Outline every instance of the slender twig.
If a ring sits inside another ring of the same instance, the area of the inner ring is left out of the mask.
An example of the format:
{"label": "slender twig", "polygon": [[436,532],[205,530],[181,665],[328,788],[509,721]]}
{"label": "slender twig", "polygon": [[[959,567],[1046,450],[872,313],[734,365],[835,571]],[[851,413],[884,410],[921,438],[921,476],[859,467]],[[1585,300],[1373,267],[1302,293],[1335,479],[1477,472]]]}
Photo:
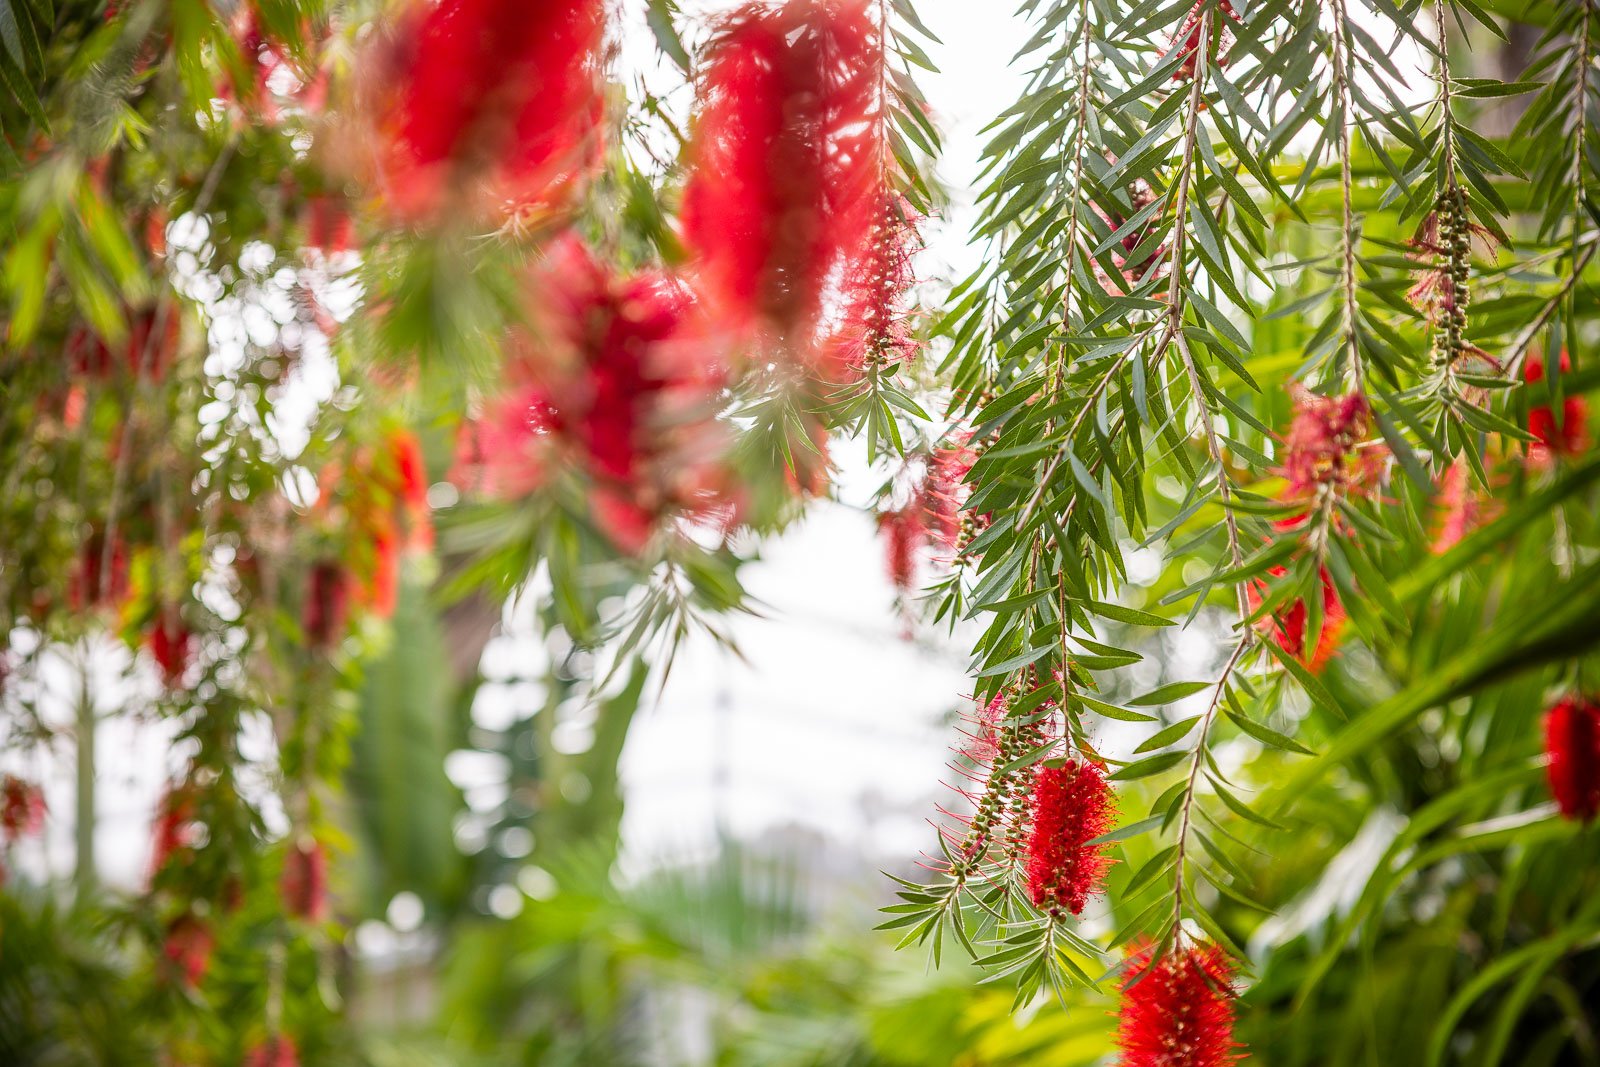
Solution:
{"label": "slender twig", "polygon": [[1199,736],[1192,756],[1184,790],[1176,842],[1174,889],[1174,928],[1179,928],[1182,917],[1184,874],[1192,812],[1198,776],[1206,750],[1208,734],[1225,693],[1226,687],[1233,671],[1254,638],[1254,631],[1246,625],[1232,653],[1222,669],[1199,728]]}
{"label": "slender twig", "polygon": [[1341,281],[1343,293],[1343,331],[1348,364],[1346,369],[1352,391],[1361,391],[1364,382],[1357,336],[1357,290],[1355,272],[1355,230],[1352,200],[1352,137],[1350,125],[1352,98],[1349,82],[1350,64],[1346,0],[1331,0],[1336,25],[1332,38],[1333,81],[1338,98],[1337,116],[1342,200],[1341,256]]}

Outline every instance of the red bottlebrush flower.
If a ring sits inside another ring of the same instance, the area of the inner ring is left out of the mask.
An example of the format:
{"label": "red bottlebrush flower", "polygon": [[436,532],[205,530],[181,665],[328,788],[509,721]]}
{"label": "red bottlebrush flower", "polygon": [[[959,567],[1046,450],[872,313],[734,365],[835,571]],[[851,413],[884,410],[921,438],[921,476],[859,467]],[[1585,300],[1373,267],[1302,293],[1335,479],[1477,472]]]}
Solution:
{"label": "red bottlebrush flower", "polygon": [[[594,516],[618,545],[630,551],[640,548],[659,519],[672,514],[705,515],[721,503],[713,462],[721,445],[721,431],[712,417],[723,378],[721,367],[707,360],[705,339],[691,332],[692,307],[687,293],[670,277],[652,273],[616,279],[576,242],[561,242],[537,275],[536,331],[513,337],[506,392],[491,403],[472,444],[478,462],[457,469],[486,486],[538,485],[547,470],[560,470],[563,457],[589,475]],[[494,452],[482,446],[492,439],[505,444]]]}
{"label": "red bottlebrush flower", "polygon": [[181,683],[189,662],[193,636],[183,622],[176,608],[167,607],[158,611],[146,638],[146,645],[160,669],[164,683],[170,688],[175,688]]}
{"label": "red bottlebrush flower", "polygon": [[1124,978],[1117,1042],[1122,1052],[1121,1067],[1233,1067],[1242,1057],[1233,1035],[1236,995],[1232,989],[1233,962],[1215,945],[1176,950],[1151,963],[1149,948],[1135,956]]}
{"label": "red bottlebrush flower", "polygon": [[[1201,19],[1203,14],[1206,0],[1197,0],[1179,28],[1168,51],[1161,56],[1164,61],[1176,49],[1182,58],[1179,66],[1172,76],[1173,81],[1186,81],[1194,78],[1200,44]],[[1208,54],[1209,61],[1219,66],[1225,66],[1227,62],[1227,34],[1224,30],[1221,48],[1214,54]],[[1216,9],[1221,15],[1236,22],[1239,20],[1229,0],[1220,0]]]}
{"label": "red bottlebrush flower", "polygon": [[1600,703],[1593,698],[1568,696],[1551,708],[1545,718],[1545,745],[1548,758],[1547,772],[1550,787],[1563,817],[1575,821],[1590,822],[1600,813]]}
{"label": "red bottlebrush flower", "polygon": [[1090,846],[1088,842],[1112,829],[1115,815],[1112,793],[1101,766],[1090,761],[1068,760],[1061,766],[1040,765],[1035,772],[1027,850],[1027,882],[1032,902],[1057,917],[1063,908],[1078,916],[1090,897],[1102,891],[1104,876],[1113,862],[1107,855],[1110,845]]}
{"label": "red bottlebrush flower", "polygon": [[543,213],[560,207],[599,158],[603,96],[601,89],[605,6],[602,0],[548,0],[532,5],[519,0],[446,0],[433,4],[415,4],[376,65],[381,70],[369,104],[375,129],[378,178],[387,204],[401,217],[414,220],[438,216],[447,205],[487,197],[494,207]]}
{"label": "red bottlebrush flower", "polygon": [[325,255],[334,255],[348,251],[353,245],[354,223],[342,199],[328,195],[323,195],[310,198],[305,209],[305,247],[318,250]]}
{"label": "red bottlebrush flower", "polygon": [[252,1048],[245,1058],[243,1067],[299,1067],[299,1060],[296,1046],[290,1038],[282,1035],[277,1035]]}
{"label": "red bottlebrush flower", "polygon": [[[1257,621],[1256,626],[1262,633],[1271,634],[1281,649],[1303,662],[1312,672],[1320,672],[1338,649],[1347,616],[1327,568],[1319,570],[1324,605],[1322,627],[1314,650],[1308,659],[1306,652],[1306,633],[1309,613],[1303,598],[1297,598],[1288,607]],[[1267,582],[1255,578],[1246,589],[1247,600],[1252,613],[1263,603],[1268,589]],[[1272,577],[1283,577],[1287,572],[1286,567],[1272,567],[1267,573]]]}
{"label": "red bottlebrush flower", "polygon": [[1438,527],[1430,549],[1436,554],[1443,554],[1490,517],[1495,501],[1475,484],[1473,475],[1465,460],[1459,458],[1444,472],[1438,501],[1441,511]]}
{"label": "red bottlebrush flower", "polygon": [[976,453],[968,446],[964,437],[958,435],[949,443],[936,448],[925,457],[907,503],[902,507],[881,513],[878,517],[879,528],[886,536],[890,577],[900,591],[909,591],[914,585],[917,551],[925,545],[940,552],[953,553],[958,548],[962,534],[961,508],[965,498],[964,479],[976,458]]}
{"label": "red bottlebrush flower", "polygon": [[305,600],[302,609],[302,627],[307,643],[311,648],[326,650],[343,638],[348,617],[350,594],[350,583],[344,567],[336,561],[322,561],[313,566],[309,575]]}
{"label": "red bottlebrush flower", "polygon": [[[1587,403],[1582,396],[1570,395],[1563,399],[1559,418],[1549,403],[1535,405],[1529,408],[1527,429],[1539,442],[1530,447],[1530,456],[1537,461],[1546,461],[1550,456],[1573,457],[1583,454],[1589,448]],[[1539,356],[1529,356],[1525,363],[1524,374],[1526,382],[1531,385],[1541,382],[1547,376],[1544,362]],[[1562,351],[1559,363],[1562,374],[1570,373],[1571,363],[1568,353]]]}
{"label": "red bottlebrush flower", "polygon": [[1297,388],[1294,395],[1295,412],[1285,442],[1283,473],[1287,482],[1286,495],[1289,499],[1309,498],[1324,488],[1341,492],[1359,484],[1366,471],[1347,462],[1370,430],[1370,409],[1364,394],[1354,393],[1326,398]]}
{"label": "red bottlebrush flower", "polygon": [[906,507],[881,513],[877,519],[879,528],[885,535],[889,576],[895,587],[903,593],[910,592],[915,584],[917,553],[926,536],[920,507],[913,504]]}
{"label": "red bottlebrush flower", "polygon": [[7,845],[23,837],[32,836],[40,832],[47,814],[47,805],[41,788],[36,784],[11,775],[7,775],[0,782],[0,836]]}
{"label": "red bottlebrush flower", "polygon": [[429,510],[427,494],[429,485],[425,462],[420,443],[414,434],[404,430],[393,432],[388,436],[390,459],[394,469],[391,490],[410,515],[426,517]]}
{"label": "red bottlebrush flower", "polygon": [[193,847],[198,837],[196,822],[196,802],[194,792],[187,786],[169,789],[158,808],[158,815],[153,827],[150,877],[152,881],[174,856]]}
{"label": "red bottlebrush flower", "polygon": [[[876,280],[888,292],[903,276],[901,232],[884,230],[885,191],[881,86],[882,35],[864,0],[791,0],[779,6],[749,2],[730,15],[713,39],[701,85],[682,214],[683,237],[699,261],[698,288],[713,312],[737,329],[766,329],[807,356],[817,341],[831,284]],[[858,317],[881,300],[868,293],[846,297]]]}
{"label": "red bottlebrush flower", "polygon": [[82,611],[105,606],[116,606],[128,593],[128,554],[121,534],[115,535],[109,555],[109,573],[104,533],[96,529],[84,541],[79,554],[78,565],[69,582],[68,601],[73,611]]}
{"label": "red bottlebrush flower", "polygon": [[328,910],[326,856],[321,843],[310,837],[295,841],[286,852],[280,887],[285,907],[290,914],[316,922],[321,922],[326,918]]}
{"label": "red bottlebrush flower", "polygon": [[214,935],[209,925],[202,919],[192,913],[185,913],[169,924],[163,944],[163,954],[189,987],[197,986],[208,969],[215,942]]}
{"label": "red bottlebrush flower", "polygon": [[865,246],[844,282],[843,324],[836,330],[832,344],[833,373],[838,376],[882,369],[912,360],[920,344],[911,334],[906,303],[914,281],[911,259],[918,242],[916,222],[909,206],[898,196],[882,207],[879,220],[869,229]]}

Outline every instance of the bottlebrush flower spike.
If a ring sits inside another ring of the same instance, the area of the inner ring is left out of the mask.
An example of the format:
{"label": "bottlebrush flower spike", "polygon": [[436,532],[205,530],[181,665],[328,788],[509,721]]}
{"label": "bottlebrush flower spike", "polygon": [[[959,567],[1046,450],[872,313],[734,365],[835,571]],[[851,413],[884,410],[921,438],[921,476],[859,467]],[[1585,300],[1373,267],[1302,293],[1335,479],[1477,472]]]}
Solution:
{"label": "bottlebrush flower spike", "polygon": [[328,916],[326,855],[321,844],[313,838],[307,837],[293,843],[286,852],[280,887],[285,908],[290,914],[315,922],[321,922]]}
{"label": "bottlebrush flower spike", "polygon": [[[1550,403],[1535,404],[1529,409],[1527,426],[1529,433],[1538,438],[1538,443],[1530,447],[1530,458],[1537,463],[1548,462],[1550,457],[1576,457],[1587,451],[1590,445],[1587,424],[1588,410],[1585,398],[1578,395],[1568,395],[1562,401],[1559,419]],[[1524,364],[1524,378],[1529,385],[1540,383],[1546,378],[1546,368],[1542,357],[1530,356]],[[1562,351],[1559,364],[1563,376],[1571,370],[1569,353]],[[1535,395],[1543,395],[1545,391],[1540,388]]]}
{"label": "bottlebrush flower spike", "polygon": [[1430,547],[1434,554],[1443,554],[1490,517],[1495,509],[1495,499],[1475,483],[1473,474],[1465,460],[1458,458],[1446,471],[1442,479],[1438,503],[1441,510],[1437,531]]}
{"label": "bottlebrush flower spike", "polygon": [[300,1061],[295,1043],[287,1036],[277,1035],[252,1048],[245,1058],[242,1067],[299,1067]]}
{"label": "bottlebrush flower spike", "polygon": [[1230,985],[1233,973],[1232,961],[1215,945],[1176,950],[1152,962],[1150,948],[1136,955],[1124,977],[1117,1043],[1122,1052],[1121,1067],[1233,1067],[1242,1057],[1233,1036],[1236,995]]}
{"label": "bottlebrush flower spike", "polygon": [[21,838],[35,835],[42,829],[47,812],[47,808],[42,789],[36,784],[12,775],[7,775],[0,782],[0,838],[8,845]]}
{"label": "bottlebrush flower spike", "polygon": [[[832,295],[864,326],[879,326],[862,318],[889,293],[902,282],[904,227],[887,228],[884,210],[893,204],[886,177],[883,35],[865,0],[788,0],[784,4],[746,3],[725,20],[712,42],[701,82],[682,212],[682,234],[698,262],[698,288],[712,312],[736,330],[758,330],[810,358],[826,328],[823,317]],[[879,294],[853,291],[863,283],[880,288]]]}
{"label": "bottlebrush flower spike", "polygon": [[1109,845],[1091,846],[1088,842],[1113,828],[1115,813],[1112,793],[1101,765],[1090,761],[1069,759],[1059,766],[1041,765],[1035,770],[1027,846],[1027,883],[1033,903],[1058,919],[1062,909],[1079,916],[1089,898],[1103,891],[1103,880],[1113,861],[1108,857]]}
{"label": "bottlebrush flower spike", "polygon": [[603,111],[602,75],[605,8],[603,0],[443,0],[437,3],[415,3],[373,62],[379,73],[367,90],[365,105],[372,128],[377,177],[389,209],[410,222],[438,218],[449,204],[481,205],[486,198],[494,207],[542,215],[561,208],[599,160]]}
{"label": "bottlebrush flower spike", "polygon": [[343,638],[347,622],[350,597],[350,583],[344,567],[336,561],[324,560],[313,566],[308,577],[306,594],[302,609],[302,628],[308,647],[325,651]]}
{"label": "bottlebrush flower spike", "polygon": [[878,518],[879,529],[885,532],[890,578],[901,592],[909,592],[914,587],[918,551],[925,545],[939,552],[954,554],[958,549],[963,529],[961,509],[966,497],[964,479],[977,457],[964,435],[955,435],[948,443],[935,448],[923,459],[907,503],[902,507],[882,512]]}
{"label": "bottlebrush flower spike", "polygon": [[166,606],[157,612],[146,638],[146,645],[161,671],[163,681],[168,688],[177,688],[181,683],[190,659],[193,636],[184,623],[176,607]]}
{"label": "bottlebrush flower spike", "polygon": [[[1297,598],[1287,607],[1257,621],[1256,626],[1259,631],[1273,636],[1280,648],[1306,665],[1314,673],[1321,671],[1337,650],[1341,642],[1347,615],[1326,566],[1319,569],[1323,601],[1323,622],[1315,648],[1308,658],[1306,654],[1306,633],[1309,613],[1303,598]],[[1267,582],[1255,578],[1246,589],[1247,602],[1252,613],[1258,609],[1264,601],[1268,591]],[[1268,574],[1275,578],[1288,574],[1286,568],[1279,566],[1269,569]]]}
{"label": "bottlebrush flower spike", "polygon": [[1357,447],[1370,432],[1370,408],[1364,394],[1357,392],[1325,398],[1296,386],[1294,393],[1294,415],[1285,438],[1283,473],[1287,483],[1285,497],[1292,500],[1309,499],[1323,492],[1346,494],[1353,488],[1360,488],[1370,472],[1362,465],[1351,463]]}
{"label": "bottlebrush flower spike", "polygon": [[843,285],[843,324],[835,331],[832,342],[833,377],[842,377],[883,370],[912,360],[920,345],[912,334],[909,320],[908,295],[914,283],[912,256],[919,243],[916,220],[909,205],[896,196],[883,205],[879,220],[869,229],[864,250],[857,256]]}
{"label": "bottlebrush flower spike", "polygon": [[1562,699],[1547,713],[1545,721],[1545,745],[1548,758],[1547,773],[1550,787],[1563,817],[1588,823],[1600,813],[1600,704],[1594,698],[1571,695]]}
{"label": "bottlebrush flower spike", "polygon": [[641,549],[660,520],[672,515],[707,516],[722,506],[717,465],[723,434],[714,417],[724,373],[705,340],[692,329],[693,305],[687,292],[671,276],[650,272],[617,279],[575,241],[562,241],[532,278],[534,329],[512,337],[504,393],[490,402],[478,429],[503,445],[498,451],[480,450],[478,470],[468,467],[462,474],[487,486],[538,485],[547,470],[574,465],[589,476],[594,513],[607,534],[627,552]]}
{"label": "bottlebrush flower spike", "polygon": [[163,954],[186,984],[191,988],[198,985],[208,969],[215,942],[210,925],[190,911],[180,916],[169,925],[163,944]]}

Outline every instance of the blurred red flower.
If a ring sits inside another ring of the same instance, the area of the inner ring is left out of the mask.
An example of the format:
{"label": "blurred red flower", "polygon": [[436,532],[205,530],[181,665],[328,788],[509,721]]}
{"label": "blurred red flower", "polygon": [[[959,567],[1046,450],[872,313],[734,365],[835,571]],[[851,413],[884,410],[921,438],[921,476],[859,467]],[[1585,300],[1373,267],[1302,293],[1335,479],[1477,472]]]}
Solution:
{"label": "blurred red flower", "polygon": [[1564,818],[1588,823],[1600,813],[1600,703],[1591,698],[1572,695],[1564,698],[1551,708],[1545,719],[1545,746],[1548,759],[1547,772],[1549,785]]}

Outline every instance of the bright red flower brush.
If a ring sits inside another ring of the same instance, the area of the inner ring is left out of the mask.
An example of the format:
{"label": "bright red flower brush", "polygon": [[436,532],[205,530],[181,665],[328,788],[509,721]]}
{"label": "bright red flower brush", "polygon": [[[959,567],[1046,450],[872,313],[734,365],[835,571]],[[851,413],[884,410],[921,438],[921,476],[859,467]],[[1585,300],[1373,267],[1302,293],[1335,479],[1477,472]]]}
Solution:
{"label": "bright red flower brush", "polygon": [[300,1062],[295,1043],[285,1035],[276,1035],[251,1049],[243,1063],[243,1067],[299,1067]]}
{"label": "bright red flower brush", "polygon": [[[1315,673],[1321,671],[1337,650],[1341,642],[1347,615],[1327,568],[1319,570],[1323,601],[1323,622],[1315,647],[1308,658],[1306,651],[1308,612],[1304,599],[1299,598],[1256,622],[1258,631],[1271,635],[1284,651],[1298,659]],[[1246,588],[1247,602],[1252,613],[1262,605],[1268,590],[1267,582],[1254,578]],[[1268,570],[1269,577],[1279,578],[1287,574],[1286,568],[1279,566]]]}
{"label": "bright red flower brush", "polygon": [[1356,392],[1327,398],[1296,387],[1292,390],[1294,398],[1294,416],[1284,440],[1283,474],[1287,482],[1285,497],[1292,500],[1309,499],[1321,491],[1345,492],[1361,486],[1371,472],[1352,460],[1358,446],[1370,431],[1370,407],[1364,394]]}
{"label": "bright red flower brush", "polygon": [[1030,896],[1035,905],[1058,917],[1062,909],[1080,915],[1089,898],[1103,891],[1103,880],[1113,861],[1108,857],[1109,845],[1088,845],[1089,841],[1113,829],[1115,814],[1114,799],[1102,766],[1093,762],[1070,759],[1060,766],[1042,765],[1035,770],[1028,835],[1026,875]]}
{"label": "bright red flower brush", "polygon": [[293,843],[286,852],[280,886],[285,908],[291,914],[317,923],[327,918],[327,868],[326,855],[321,844],[314,839],[307,837]]}
{"label": "bright red flower brush", "polygon": [[1560,700],[1547,714],[1545,720],[1545,746],[1548,759],[1547,772],[1549,785],[1563,817],[1575,821],[1590,822],[1600,813],[1600,703],[1591,698],[1572,695]]}
{"label": "bright red flower brush", "polygon": [[[1561,404],[1561,413],[1559,418],[1551,404],[1545,403],[1537,404],[1529,408],[1527,429],[1539,442],[1530,447],[1530,457],[1537,462],[1547,462],[1551,456],[1572,458],[1581,455],[1589,448],[1587,420],[1588,410],[1585,398],[1578,395],[1566,395]],[[1524,365],[1524,377],[1529,386],[1542,382],[1546,376],[1545,362],[1538,356],[1529,356]],[[1563,376],[1571,370],[1570,356],[1562,351],[1559,364]],[[1536,395],[1544,394],[1542,388]]]}
{"label": "bright red flower brush", "polygon": [[308,577],[306,594],[302,609],[302,629],[307,643],[312,649],[326,650],[343,638],[348,617],[351,587],[349,578],[343,565],[336,561],[324,560],[314,565]]}
{"label": "bright red flower brush", "polygon": [[208,970],[215,943],[215,937],[209,925],[191,912],[181,915],[169,925],[163,944],[163,954],[189,988],[197,986]]}
{"label": "bright red flower brush", "polygon": [[1243,1057],[1233,1036],[1236,995],[1230,986],[1234,966],[1222,950],[1215,945],[1173,950],[1152,964],[1150,948],[1136,954],[1124,977],[1117,1043],[1122,1052],[1121,1067],[1231,1067]]}
{"label": "bright red flower brush", "polygon": [[860,328],[878,332],[878,343],[898,348],[892,328],[875,314],[888,314],[906,275],[902,256],[903,227],[888,227],[886,211],[894,205],[885,177],[882,35],[866,0],[788,0],[784,4],[746,3],[725,20],[711,45],[701,84],[681,219],[685,243],[697,258],[698,287],[711,312],[735,330],[755,330],[810,358],[831,327],[823,318],[835,300]]}
{"label": "bright red flower brush", "polygon": [[190,659],[193,640],[193,636],[184,623],[177,609],[169,606],[158,610],[146,638],[146,645],[160,669],[164,684],[169,688],[175,688],[181,683]]}
{"label": "bright red flower brush", "polygon": [[437,216],[450,204],[473,206],[487,199],[492,207],[541,214],[560,207],[599,160],[603,111],[602,75],[605,10],[604,0],[445,0],[414,4],[385,51],[373,58],[378,72],[368,103],[375,132],[378,177],[386,203],[397,215],[415,221]]}
{"label": "bright red flower brush", "polygon": [[[652,272],[617,278],[575,241],[559,242],[531,280],[533,329],[512,337],[504,392],[487,405],[484,419],[467,433],[473,460],[458,470],[463,479],[487,487],[537,486],[548,472],[574,466],[589,476],[593,514],[606,533],[625,551],[639,551],[661,519],[673,514],[704,515],[721,505],[716,466],[723,434],[714,417],[724,373],[692,326],[693,306],[687,292],[670,276]],[[482,448],[485,439],[499,443],[497,450]]]}
{"label": "bright red flower brush", "polygon": [[7,845],[21,838],[37,834],[42,829],[47,812],[47,808],[42,789],[36,784],[12,775],[7,775],[0,782],[0,839]]}

